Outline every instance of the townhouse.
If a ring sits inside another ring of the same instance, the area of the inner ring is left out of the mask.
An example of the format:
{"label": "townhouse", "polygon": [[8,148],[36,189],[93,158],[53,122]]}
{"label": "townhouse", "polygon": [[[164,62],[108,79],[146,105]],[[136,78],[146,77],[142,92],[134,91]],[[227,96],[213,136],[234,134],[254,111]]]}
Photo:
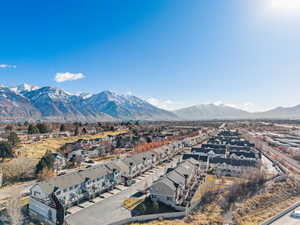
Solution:
{"label": "townhouse", "polygon": [[[65,210],[74,205],[76,205],[83,201],[92,199],[106,191],[112,188],[121,181],[121,172],[112,164],[108,163],[108,164],[99,165],[83,170],[56,177],[47,181],[40,182],[34,185],[31,189],[31,200],[29,204],[29,211],[30,215],[50,224],[55,224],[58,219],[52,216],[54,215],[58,215],[59,205],[63,210],[63,214],[65,214]],[[49,216],[49,212],[51,212],[51,219]]]}
{"label": "townhouse", "polygon": [[200,170],[198,164],[198,162],[191,158],[180,163],[177,167],[173,169],[169,169],[168,173],[152,184],[150,188],[150,198],[154,201],[158,201],[163,203],[176,209],[181,210],[185,206],[189,204],[195,192],[197,185],[199,185],[200,177]]}
{"label": "townhouse", "polygon": [[[133,178],[156,166],[157,164],[171,159],[176,155],[180,153],[183,146],[184,140],[182,141],[177,141],[150,151],[140,153],[128,156],[124,158],[110,160],[109,162],[97,165],[86,169],[60,176],[55,177],[49,180],[40,182],[34,185],[31,189],[31,198],[29,206],[29,214],[33,217],[37,218],[41,221],[51,225],[56,224],[62,224],[67,209],[84,201],[90,200],[107,191],[114,188],[117,184],[131,185],[133,182]],[[200,163],[192,159],[182,163],[174,171],[170,171],[166,176],[166,182],[168,187],[177,187],[175,195],[171,195],[170,199],[166,199],[166,203],[173,204],[174,206],[186,204],[196,183],[199,173],[198,171]],[[68,158],[79,157],[86,158],[86,152],[83,150],[69,152]],[[163,199],[159,197],[156,199]]]}
{"label": "townhouse", "polygon": [[261,154],[254,149],[252,144],[248,142],[241,138],[238,133],[230,131],[222,131],[215,137],[209,139],[208,143],[200,146],[193,146],[191,153],[182,155],[182,160],[186,160],[192,158],[199,162],[200,168],[204,170],[211,171],[215,174],[222,176],[235,176],[240,177],[256,169],[260,169],[261,161]]}

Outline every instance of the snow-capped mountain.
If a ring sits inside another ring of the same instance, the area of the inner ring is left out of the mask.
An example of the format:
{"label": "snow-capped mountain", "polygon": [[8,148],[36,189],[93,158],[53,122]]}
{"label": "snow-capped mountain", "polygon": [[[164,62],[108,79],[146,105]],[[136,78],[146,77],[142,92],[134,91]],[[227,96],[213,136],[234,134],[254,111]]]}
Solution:
{"label": "snow-capped mountain", "polygon": [[33,119],[34,120],[41,119],[41,113],[31,104],[30,100],[23,96],[13,91],[6,87],[2,86],[1,88],[0,86],[0,121],[6,121],[4,122],[15,121],[21,121]]}
{"label": "snow-capped mountain", "polygon": [[32,105],[38,109],[41,113],[43,117],[51,119],[57,119],[61,117],[65,117],[66,118],[69,116],[73,116],[73,114],[77,112],[76,111],[73,106],[71,100],[71,96],[65,92],[59,89],[55,88],[48,87],[44,87],[39,89],[26,92],[24,95],[26,97],[31,101]]}
{"label": "snow-capped mountain", "polygon": [[9,88],[13,91],[17,93],[22,93],[38,89],[38,87],[37,86],[33,86],[29,84],[25,83],[20,85],[19,85],[15,87]]}
{"label": "snow-capped mountain", "polygon": [[48,87],[44,87],[39,89],[28,92],[23,95],[28,98],[31,102],[33,106],[37,108],[41,113],[44,119],[48,120],[63,121],[75,121],[79,120],[82,121],[105,120],[110,120],[114,119],[110,116],[102,113],[95,113],[89,110],[85,102],[83,97],[76,95],[71,94],[57,88]]}
{"label": "snow-capped mountain", "polygon": [[148,120],[152,119],[153,120],[173,120],[177,117],[172,113],[158,108],[143,100],[131,95],[120,95],[113,92],[108,91],[104,91],[100,93],[92,96],[86,100],[86,104],[90,107],[92,111],[97,112],[102,112],[112,116],[119,119],[129,120],[131,119]]}
{"label": "snow-capped mountain", "polygon": [[92,94],[88,93],[81,93],[77,96],[83,97],[81,98],[86,99],[92,96]]}
{"label": "snow-capped mountain", "polygon": [[95,95],[87,94],[72,94],[57,88],[49,87],[36,88],[30,85],[23,85],[13,88],[1,87],[0,103],[2,103],[0,110],[0,120],[14,120],[15,117],[17,121],[24,120],[36,120],[59,121],[78,121],[129,120],[173,120],[177,118],[175,114],[158,108],[134,96],[120,95],[109,91],[105,91]]}
{"label": "snow-capped mountain", "polygon": [[43,120],[46,121],[86,121],[90,122],[101,121],[124,120],[202,120],[225,119],[300,119],[300,105],[292,107],[279,107],[265,112],[251,113],[226,105],[204,104],[181,109],[171,112],[158,108],[139,98],[131,95],[122,95],[109,91],[105,91],[92,95],[87,93],[79,94],[72,94],[57,88],[49,87],[38,88],[27,84],[23,84],[14,88],[10,88],[0,85],[0,121],[10,122]]}

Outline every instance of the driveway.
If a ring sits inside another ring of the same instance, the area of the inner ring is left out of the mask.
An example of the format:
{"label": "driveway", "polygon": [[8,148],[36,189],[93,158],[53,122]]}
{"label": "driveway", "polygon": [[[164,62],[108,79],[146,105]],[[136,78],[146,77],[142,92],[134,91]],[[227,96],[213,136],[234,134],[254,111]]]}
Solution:
{"label": "driveway", "polygon": [[132,195],[137,192],[143,190],[149,186],[162,175],[165,174],[167,168],[172,165],[175,165],[176,161],[173,161],[165,166],[158,169],[151,170],[155,173],[145,173],[149,175],[140,176],[136,181],[136,183],[125,190],[105,199],[101,200],[95,204],[86,208],[80,210],[73,214],[66,217],[66,221],[71,225],[105,225],[124,219],[132,217],[130,211],[122,207],[123,201],[127,199]]}

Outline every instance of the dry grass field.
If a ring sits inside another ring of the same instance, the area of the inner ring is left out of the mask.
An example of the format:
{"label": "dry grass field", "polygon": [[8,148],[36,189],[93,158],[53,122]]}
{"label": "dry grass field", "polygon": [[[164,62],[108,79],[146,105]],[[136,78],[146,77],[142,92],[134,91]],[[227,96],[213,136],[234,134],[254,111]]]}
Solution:
{"label": "dry grass field", "polygon": [[286,182],[274,183],[270,185],[261,193],[253,197],[238,205],[238,206],[233,215],[237,224],[242,225],[257,225],[270,218],[287,208],[295,203],[300,201],[300,188],[296,181],[290,179]]}
{"label": "dry grass field", "polygon": [[193,203],[199,200],[200,200],[204,193],[208,191],[209,190],[210,190],[215,187],[216,179],[217,178],[213,175],[207,175],[205,182],[199,186],[199,188],[195,194],[192,200],[192,204]]}
{"label": "dry grass field", "polygon": [[133,210],[137,205],[144,201],[145,197],[138,198],[132,197],[129,198],[123,202],[123,207],[129,210]]}
{"label": "dry grass field", "polygon": [[[224,213],[218,203],[222,197],[220,196],[216,197],[212,202],[206,205],[199,211],[181,220],[171,220],[153,221],[145,224],[150,225],[221,225],[226,224],[230,220],[232,224],[239,225],[259,225],[264,221],[274,216],[281,211],[287,208],[295,203],[300,201],[300,191],[299,184],[294,179],[289,179],[286,181],[278,183],[272,182],[262,189],[259,193],[240,203],[237,203],[233,209],[232,214]],[[137,222],[131,225],[139,225]]]}
{"label": "dry grass field", "polygon": [[74,142],[81,139],[89,140],[92,139],[101,138],[105,137],[109,135],[113,136],[127,132],[127,130],[120,130],[116,131],[112,131],[99,133],[94,135],[74,136],[68,137],[54,138],[50,138],[46,139],[36,142],[28,144],[20,144],[19,148],[15,150],[18,156],[19,156],[36,159],[40,159],[45,153],[45,152],[49,150],[49,151],[54,152],[65,144],[68,143]]}

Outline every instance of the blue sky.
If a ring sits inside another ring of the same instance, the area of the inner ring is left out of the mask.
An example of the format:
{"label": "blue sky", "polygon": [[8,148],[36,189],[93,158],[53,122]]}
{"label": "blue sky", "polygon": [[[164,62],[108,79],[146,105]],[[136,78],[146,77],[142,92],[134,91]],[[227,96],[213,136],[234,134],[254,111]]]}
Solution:
{"label": "blue sky", "polygon": [[[252,111],[266,109],[280,105],[286,106],[300,104],[299,84],[300,78],[300,0],[150,0],[138,0],[32,1],[12,1],[1,2],[0,25],[1,29],[0,42],[0,82],[10,87],[24,82],[39,86],[48,85],[58,87],[70,92],[88,92],[95,93],[104,90],[111,90],[120,93],[131,93],[148,100],[152,103],[164,108],[173,109],[185,106],[211,102],[228,104]],[[58,72],[62,77],[75,78],[71,81],[58,82],[54,80]]]}

